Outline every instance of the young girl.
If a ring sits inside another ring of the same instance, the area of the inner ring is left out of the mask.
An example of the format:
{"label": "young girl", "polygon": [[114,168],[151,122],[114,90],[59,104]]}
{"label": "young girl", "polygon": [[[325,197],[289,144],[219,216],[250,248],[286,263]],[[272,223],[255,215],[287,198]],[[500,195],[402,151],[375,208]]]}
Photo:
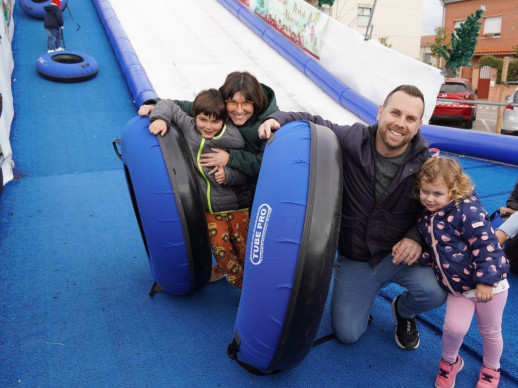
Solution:
{"label": "young girl", "polygon": [[507,279],[509,264],[493,230],[488,216],[475,193],[469,177],[463,173],[460,165],[453,159],[441,157],[428,159],[418,174],[415,193],[425,208],[418,221],[418,227],[426,242],[427,248],[420,259],[420,264],[432,265],[440,285],[449,292],[447,301],[442,340],[442,358],[439,364],[439,372],[434,386],[440,388],[454,387],[456,375],[462,368],[464,363],[458,353],[464,337],[468,330],[474,313],[476,314],[479,330],[483,340],[483,363],[476,388],[497,387],[500,375],[500,359],[503,347],[501,328],[502,314],[506,303],[509,285]]}
{"label": "young girl", "polygon": [[173,100],[160,100],[150,115],[151,124],[149,128],[152,133],[165,133],[169,124],[173,123],[181,130],[190,149],[192,159],[195,165],[199,186],[201,190],[206,212],[211,249],[218,264],[213,269],[211,281],[219,280],[225,274],[229,283],[241,289],[249,220],[248,209],[251,203],[252,194],[247,183],[247,176],[226,166],[202,167],[200,161],[200,154],[211,152],[212,148],[228,149],[244,147],[244,140],[237,127],[227,120],[227,109],[220,92],[214,88],[198,93],[193,103],[193,117],[189,116]]}

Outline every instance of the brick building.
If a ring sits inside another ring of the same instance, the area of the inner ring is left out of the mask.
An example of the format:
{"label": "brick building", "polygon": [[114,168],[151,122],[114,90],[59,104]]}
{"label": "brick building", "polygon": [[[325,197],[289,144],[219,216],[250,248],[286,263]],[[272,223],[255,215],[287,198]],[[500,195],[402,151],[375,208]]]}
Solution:
{"label": "brick building", "polygon": [[503,58],[507,56],[511,59],[515,59],[518,42],[518,0],[441,0],[445,8],[444,25],[448,42],[451,34],[458,26],[464,22],[469,15],[484,6],[486,10],[482,15],[480,33],[474,55],[471,61],[471,67],[462,68],[462,77],[471,79],[478,92],[479,98],[489,98],[490,87],[494,86],[496,78],[496,70],[488,68],[476,68],[475,65],[482,56],[491,55],[497,58]]}
{"label": "brick building", "polygon": [[419,59],[423,62],[435,67],[439,66],[437,58],[432,56],[431,50],[430,46],[434,44],[435,42],[436,35],[422,35],[421,38]]}

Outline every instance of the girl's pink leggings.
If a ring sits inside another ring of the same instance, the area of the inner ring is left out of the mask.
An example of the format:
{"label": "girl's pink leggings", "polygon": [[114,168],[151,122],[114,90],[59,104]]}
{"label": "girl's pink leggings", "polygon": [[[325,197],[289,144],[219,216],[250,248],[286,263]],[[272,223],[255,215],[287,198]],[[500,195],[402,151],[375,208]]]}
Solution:
{"label": "girl's pink leggings", "polygon": [[488,368],[498,370],[500,367],[500,359],[503,349],[503,342],[501,330],[501,326],[503,311],[507,300],[508,290],[495,294],[490,302],[484,303],[477,302],[476,298],[467,298],[463,296],[456,296],[452,294],[448,294],[445,318],[443,327],[442,346],[442,359],[450,364],[456,362],[457,356],[464,337],[468,330],[472,320],[473,314],[476,314],[479,331],[482,337],[483,345],[483,364]]}

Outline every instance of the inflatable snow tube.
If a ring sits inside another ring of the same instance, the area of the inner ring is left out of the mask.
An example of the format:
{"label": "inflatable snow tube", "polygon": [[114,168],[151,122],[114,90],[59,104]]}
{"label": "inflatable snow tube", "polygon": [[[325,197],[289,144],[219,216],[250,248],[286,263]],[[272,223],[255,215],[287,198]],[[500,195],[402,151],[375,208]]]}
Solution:
{"label": "inflatable snow tube", "polygon": [[495,229],[495,230],[502,225],[504,221],[505,221],[510,217],[508,216],[501,217],[503,216],[497,211],[495,211],[495,212],[491,214],[490,218],[492,225],[493,229]]}
{"label": "inflatable snow tube", "polygon": [[310,350],[317,332],[328,294],[337,246],[341,211],[342,191],[342,162],[340,148],[336,137],[330,129],[306,122],[294,122],[284,126],[276,132],[266,146],[251,212],[242,295],[234,329],[234,338],[227,350],[227,355],[249,370],[250,366],[265,374],[292,368],[301,362]]}
{"label": "inflatable snow tube", "polygon": [[[43,19],[46,12],[43,8],[51,4],[51,0],[18,0],[21,8],[24,12],[30,16],[37,18]],[[61,0],[61,10],[64,11],[68,4],[68,0]]]}
{"label": "inflatable snow tube", "polygon": [[97,75],[98,69],[98,63],[93,57],[87,54],[75,51],[67,50],[41,54],[36,63],[37,70],[43,77],[53,81],[64,82],[76,82],[85,81],[93,78]]}
{"label": "inflatable snow tube", "polygon": [[165,136],[155,136],[148,131],[149,119],[138,116],[129,121],[124,128],[121,139],[121,153],[128,187],[137,219],[148,255],[152,275],[156,283],[166,292],[173,295],[186,295],[201,289],[210,280],[212,259],[209,243],[207,225],[204,208],[189,151],[182,134],[174,127],[170,127]]}

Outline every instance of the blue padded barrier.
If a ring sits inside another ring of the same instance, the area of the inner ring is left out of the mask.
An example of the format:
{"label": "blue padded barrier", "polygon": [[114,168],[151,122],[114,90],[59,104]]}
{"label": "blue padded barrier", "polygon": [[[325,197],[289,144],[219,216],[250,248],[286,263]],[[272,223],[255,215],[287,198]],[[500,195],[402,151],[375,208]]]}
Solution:
{"label": "blue padded barrier", "polygon": [[473,131],[429,125],[422,125],[421,128],[422,133],[432,147],[458,154],[472,156],[484,159],[492,160],[510,164],[518,165],[518,137]]}
{"label": "blue padded barrier", "polygon": [[[140,107],[144,101],[157,97],[157,95],[128,38],[108,0],[94,0],[94,4],[96,8],[122,70],[127,81],[137,107]],[[138,67],[140,70],[129,69],[130,65]]]}
{"label": "blue padded barrier", "polygon": [[292,122],[279,129],[266,146],[251,212],[242,295],[234,329],[234,340],[227,350],[227,354],[241,363],[268,372],[293,368],[305,358],[314,341],[327,298],[337,245],[342,201],[342,164],[340,147],[334,133],[327,128],[306,122]]}

